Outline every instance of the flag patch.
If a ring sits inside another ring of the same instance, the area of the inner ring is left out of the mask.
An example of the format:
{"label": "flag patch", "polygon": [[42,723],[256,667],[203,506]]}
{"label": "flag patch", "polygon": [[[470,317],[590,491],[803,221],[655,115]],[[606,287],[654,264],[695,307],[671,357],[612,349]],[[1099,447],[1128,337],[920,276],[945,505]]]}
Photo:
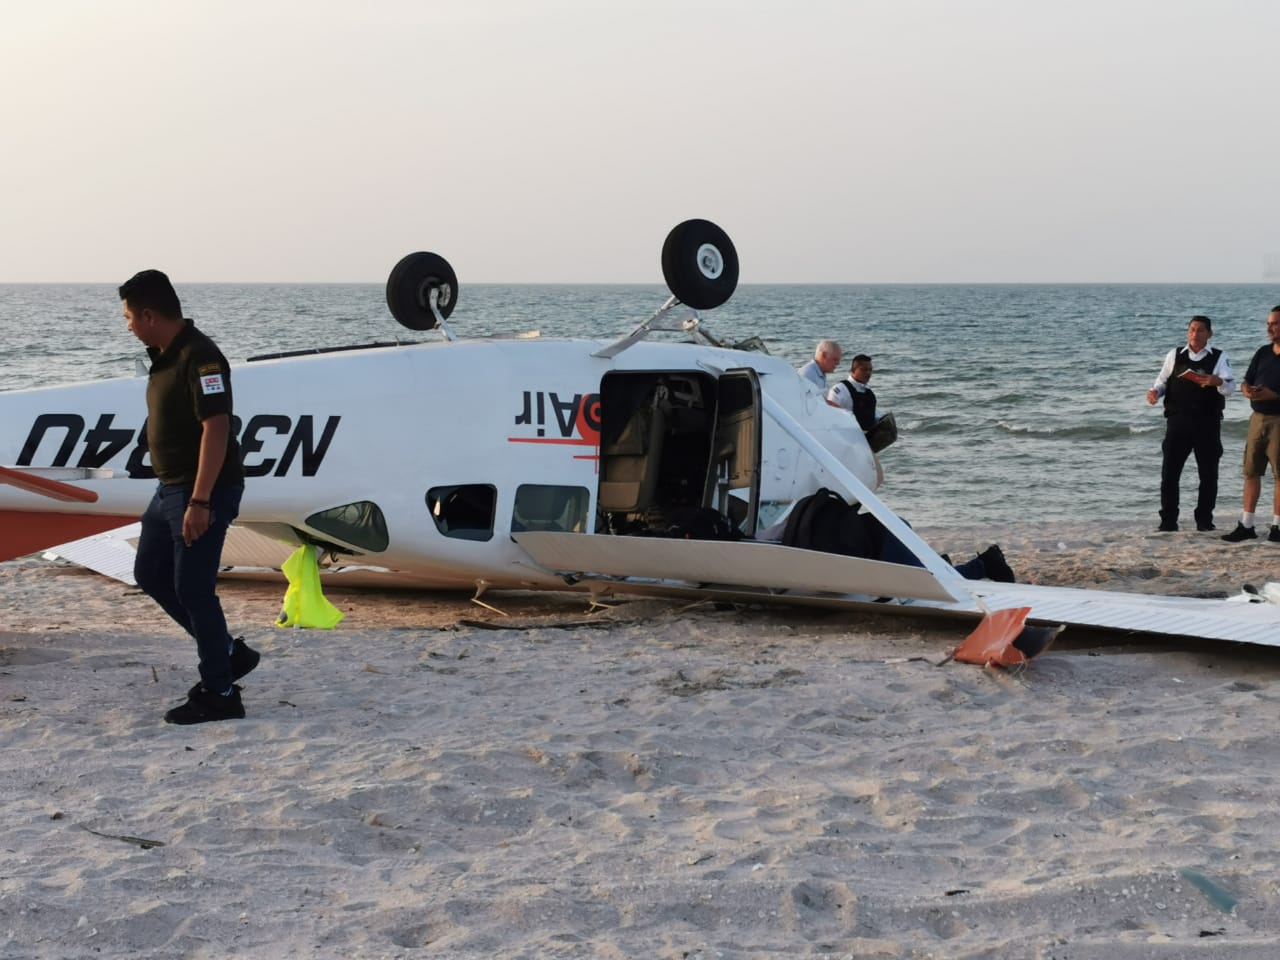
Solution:
{"label": "flag patch", "polygon": [[200,377],[201,390],[204,395],[219,394],[225,392],[225,388],[222,375],[219,373]]}

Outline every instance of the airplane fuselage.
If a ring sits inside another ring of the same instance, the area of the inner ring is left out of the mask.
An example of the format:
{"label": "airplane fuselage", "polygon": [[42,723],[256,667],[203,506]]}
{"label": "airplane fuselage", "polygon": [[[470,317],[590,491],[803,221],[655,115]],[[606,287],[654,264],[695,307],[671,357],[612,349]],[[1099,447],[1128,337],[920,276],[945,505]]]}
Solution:
{"label": "airplane fuselage", "polygon": [[[286,540],[310,540],[365,563],[402,571],[433,585],[547,585],[548,573],[533,565],[509,535],[525,529],[594,533],[663,522],[681,507],[714,506],[732,514],[743,530],[765,525],[782,505],[829,481],[825,472],[763,408],[762,395],[781,407],[869,487],[876,486],[876,462],[853,418],[827,404],[785,361],[767,355],[697,344],[645,341],[609,357],[593,356],[605,345],[598,341],[493,339],[358,348],[243,362],[232,367],[236,431],[243,454],[247,486],[238,522]],[[0,394],[0,463],[46,472],[98,493],[96,504],[39,502],[40,510],[137,517],[155,489],[145,445],[145,377],[136,377]],[[0,510],[31,510],[36,494],[0,484]]]}

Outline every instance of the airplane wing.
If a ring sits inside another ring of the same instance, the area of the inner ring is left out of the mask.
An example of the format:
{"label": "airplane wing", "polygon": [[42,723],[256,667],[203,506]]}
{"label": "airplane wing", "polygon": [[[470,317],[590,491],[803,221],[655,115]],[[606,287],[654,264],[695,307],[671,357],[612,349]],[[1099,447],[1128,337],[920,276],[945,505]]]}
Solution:
{"label": "airplane wing", "polygon": [[1029,605],[1032,609],[1029,620],[1045,624],[1063,624],[1145,634],[1230,641],[1275,647],[1280,645],[1280,606],[1266,602],[1238,602],[1219,599],[1140,594],[1027,584],[1010,584],[975,581],[970,584],[971,591],[990,609]]}
{"label": "airplane wing", "polygon": [[47,559],[63,559],[129,585],[136,585],[133,575],[134,560],[137,540],[140,532],[140,523],[134,523],[51,547],[43,556]]}
{"label": "airplane wing", "polygon": [[[133,569],[140,524],[134,523],[53,546],[41,555],[46,559],[62,559],[129,585],[136,585]],[[233,523],[228,531],[222,554],[219,576],[244,580],[285,580],[281,566],[297,547]],[[326,586],[344,586],[377,588],[406,587],[422,587],[421,579],[383,567],[365,564],[326,564],[321,565],[320,570]]]}
{"label": "airplane wing", "polygon": [[[540,532],[516,534],[515,539],[540,566],[576,580],[597,581],[619,592],[656,592],[747,601],[795,602],[892,614],[935,615],[973,621],[994,610],[1030,606],[1029,623],[1064,625],[1134,633],[1220,640],[1280,647],[1280,604],[1138,594],[988,581],[962,581],[971,598],[951,597],[946,582],[925,569],[756,542],[726,542]],[[883,597],[897,598],[891,602],[872,602]],[[715,571],[715,581],[707,581],[708,571]]]}
{"label": "airplane wing", "polygon": [[[136,522],[51,547],[42,556],[52,559],[63,559],[129,585],[134,585],[133,568],[141,523]],[[222,567],[241,574],[279,573],[280,567],[295,548],[246,528],[232,525],[228,530],[222,554]]]}
{"label": "airplane wing", "polygon": [[582,578],[592,575],[708,586],[713,584],[762,588],[780,597],[789,593],[859,595],[864,599],[887,597],[956,602],[956,594],[928,569],[794,548],[768,542],[746,541],[735,542],[527,531],[512,536],[544,569]]}

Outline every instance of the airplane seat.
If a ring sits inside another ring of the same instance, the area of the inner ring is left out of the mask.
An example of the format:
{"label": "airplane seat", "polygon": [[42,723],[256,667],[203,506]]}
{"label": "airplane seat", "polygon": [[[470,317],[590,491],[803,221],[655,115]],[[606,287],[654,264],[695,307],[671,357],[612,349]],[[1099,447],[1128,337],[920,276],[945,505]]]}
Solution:
{"label": "airplane seat", "polygon": [[585,509],[587,491],[583,488],[548,485],[527,484],[521,486],[518,490],[512,518],[512,532],[535,531],[570,532],[581,527],[578,521],[578,514]]}
{"label": "airplane seat", "polygon": [[614,513],[632,513],[650,509],[653,505],[658,482],[668,418],[668,407],[664,391],[660,391],[653,401],[636,409],[616,438],[604,442],[601,449],[598,505],[601,510]]}

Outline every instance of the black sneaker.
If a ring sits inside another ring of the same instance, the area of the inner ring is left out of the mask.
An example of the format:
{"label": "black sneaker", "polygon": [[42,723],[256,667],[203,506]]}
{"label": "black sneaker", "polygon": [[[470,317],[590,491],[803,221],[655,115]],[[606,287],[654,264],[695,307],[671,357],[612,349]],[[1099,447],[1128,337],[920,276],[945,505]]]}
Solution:
{"label": "black sneaker", "polygon": [[1267,539],[1270,542],[1280,542],[1280,526],[1272,525],[1269,532]]}
{"label": "black sneaker", "polygon": [[260,653],[254,650],[247,645],[242,637],[237,637],[233,642],[233,646],[230,657],[231,680],[239,680],[255,669],[260,660]]}
{"label": "black sneaker", "polygon": [[1169,522],[1161,522],[1157,529],[1157,532],[1178,532],[1178,526],[1176,522]]}
{"label": "black sneaker", "polygon": [[1238,522],[1236,527],[1230,533],[1223,535],[1221,539],[1228,542],[1240,542],[1257,538],[1257,533],[1253,527],[1246,527],[1241,523]]}
{"label": "black sneaker", "polygon": [[978,555],[983,562],[987,579],[994,581],[1008,583],[1016,582],[1016,579],[999,546],[994,544]]}
{"label": "black sneaker", "polygon": [[164,716],[164,721],[171,724],[188,725],[205,722],[245,718],[245,713],[240,694],[240,686],[233,685],[231,696],[225,696],[209,692],[202,686],[198,685],[190,691],[186,702],[167,711]]}
{"label": "black sneaker", "polygon": [[1217,529],[1215,525],[1211,522],[1199,522],[1198,520],[1196,527],[1197,531],[1204,532],[1213,531]]}

